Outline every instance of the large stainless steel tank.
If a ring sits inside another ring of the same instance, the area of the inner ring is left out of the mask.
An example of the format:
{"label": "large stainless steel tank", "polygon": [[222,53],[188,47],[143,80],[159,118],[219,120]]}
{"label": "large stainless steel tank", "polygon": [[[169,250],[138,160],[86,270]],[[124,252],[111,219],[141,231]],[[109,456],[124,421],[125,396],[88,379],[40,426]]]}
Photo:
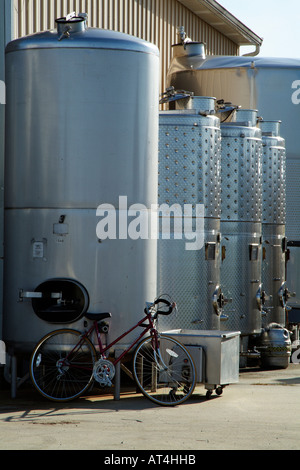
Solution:
{"label": "large stainless steel tank", "polygon": [[242,336],[260,333],[262,324],[262,311],[263,295],[261,275],[262,243],[262,150],[261,130],[257,126],[257,110],[236,110],[236,121],[221,124],[222,146],[221,173],[222,177],[222,200],[221,223],[222,244],[225,254],[221,267],[221,285],[225,296],[233,300],[224,307],[224,314],[229,318],[221,324],[223,329],[240,331]]}
{"label": "large stainless steel tank", "polygon": [[156,240],[137,236],[136,240],[129,236],[128,229],[131,219],[126,208],[136,203],[143,205],[146,214],[150,213],[151,204],[157,204],[157,184],[159,55],[156,46],[125,34],[86,27],[85,19],[81,17],[57,19],[57,29],[25,37],[9,43],[6,50],[6,76],[7,94],[6,119],[5,231],[4,338],[9,348],[15,352],[31,350],[36,342],[47,332],[65,324],[82,330],[84,322],[82,315],[86,312],[113,312],[109,336],[112,340],[135,321],[143,313],[144,301],[155,299],[156,291]]}
{"label": "large stainless steel tank", "polygon": [[[160,317],[159,324],[162,329],[174,328],[219,329],[222,303],[222,294],[220,288],[220,216],[221,210],[220,177],[220,120],[215,114],[215,99],[208,97],[190,97],[184,105],[185,100],[175,102],[177,109],[172,111],[161,111],[159,121],[159,181],[160,233],[158,245],[158,290],[159,294],[168,293],[177,301],[178,311],[177,316]],[[170,237],[162,224],[169,219],[173,221],[174,227],[170,232]],[[175,211],[170,215],[168,208]]]}
{"label": "large stainless steel tank", "polygon": [[299,188],[300,166],[300,149],[298,136],[300,123],[300,59],[255,57],[247,56],[205,56],[204,44],[187,43],[184,45],[180,44],[173,47],[173,59],[168,73],[167,84],[173,86],[177,89],[184,89],[192,91],[196,94],[215,96],[218,100],[222,99],[245,108],[257,109],[264,120],[281,120],[281,134],[286,142],[286,234],[288,241],[290,257],[287,267],[287,284],[290,290],[296,293],[296,297],[290,300],[289,304],[297,314],[294,320],[300,322],[300,278],[299,274],[300,258],[300,193]]}
{"label": "large stainless steel tank", "polygon": [[264,318],[263,324],[275,323],[285,326],[286,322],[286,314],[285,309],[287,297],[286,278],[286,240],[285,233],[286,199],[285,193],[286,181],[286,167],[285,140],[281,137],[279,132],[280,126],[280,121],[261,121],[260,126],[262,132],[263,152],[263,188],[262,223],[263,245],[262,280],[264,289],[271,297],[265,307],[267,314]]}

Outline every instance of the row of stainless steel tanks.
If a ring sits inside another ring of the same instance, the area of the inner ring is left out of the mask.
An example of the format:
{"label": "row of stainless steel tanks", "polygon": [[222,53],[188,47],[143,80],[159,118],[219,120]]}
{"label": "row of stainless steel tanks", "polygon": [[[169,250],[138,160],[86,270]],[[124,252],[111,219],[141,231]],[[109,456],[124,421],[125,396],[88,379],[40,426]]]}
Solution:
{"label": "row of stainless steel tanks", "polygon": [[[277,67],[268,59],[260,61],[251,57],[205,57],[204,44],[185,41],[174,46],[173,58],[168,75],[169,95],[174,90],[180,90],[181,96],[187,90],[195,95],[217,96],[218,111],[220,116],[221,152],[221,188],[220,235],[221,243],[219,251],[220,277],[216,276],[214,284],[219,290],[219,323],[221,329],[241,330],[241,357],[260,357],[265,365],[283,366],[288,364],[291,348],[289,332],[285,327],[289,325],[287,299],[290,294],[286,285],[286,262],[289,256],[285,231],[287,210],[286,205],[286,154],[285,141],[280,135],[280,121],[275,121],[281,113],[271,107],[280,101],[273,88],[282,86],[287,78],[284,69],[288,69],[291,79],[299,67],[299,63],[292,64],[282,61]],[[192,312],[193,320],[202,321],[203,327],[207,329],[207,322],[199,312],[207,311],[207,305],[203,311],[203,282],[195,294],[198,301],[198,319]],[[208,174],[199,165],[199,175],[207,178],[206,185],[212,189]],[[268,120],[263,119],[255,108],[258,103],[263,108]],[[273,72],[277,78],[273,87],[268,79]],[[165,139],[163,127],[160,123],[160,139]],[[160,155],[160,166],[164,170],[163,157]],[[281,108],[286,113],[288,102]],[[165,153],[163,142],[159,148]],[[293,226],[290,216],[289,230]],[[164,193],[160,190],[160,196],[164,198]],[[211,282],[211,278],[205,277],[206,281]],[[288,121],[288,128],[291,123],[291,116]],[[192,285],[187,279],[186,286]],[[296,143],[293,139],[290,148]],[[204,154],[198,153],[201,160]],[[169,101],[176,100],[174,96]],[[204,267],[200,272],[205,273]]]}
{"label": "row of stainless steel tanks", "polygon": [[[161,317],[160,329],[183,328],[241,330],[243,351],[249,350],[248,339],[262,336],[274,322],[281,327],[274,330],[285,333],[284,306],[278,300],[278,292],[284,293],[285,236],[284,231],[284,141],[279,136],[278,123],[257,123],[257,111],[240,109],[229,111],[231,121],[225,123],[227,107],[217,114],[214,98],[186,95],[179,100],[175,95],[175,109],[158,113],[159,54],[154,46],[131,36],[87,27],[85,15],[58,19],[56,30],[40,33],[11,42],[6,48],[6,85],[5,228],[3,336],[11,356],[29,354],[40,337],[63,324],[82,329],[86,321],[83,314],[112,311],[109,337],[111,341],[141,317],[145,301],[166,293],[178,302],[178,314],[172,317]],[[273,182],[268,187],[266,205],[271,205],[271,217],[266,219],[266,233],[263,232],[263,193],[267,185],[263,180],[263,166]],[[144,232],[159,203],[159,239]],[[273,299],[263,321],[264,290]],[[270,172],[263,162],[263,144],[272,161]],[[275,357],[275,365],[282,365],[288,355]],[[271,269],[276,271],[276,285],[271,283]],[[159,135],[159,166],[157,156]],[[272,293],[262,286],[263,281]]]}
{"label": "row of stainless steel tanks", "polygon": [[[160,112],[159,179],[159,204],[172,206],[174,221],[187,213],[186,206],[193,205],[193,224],[191,233],[184,229],[189,220],[184,217],[181,227],[177,224],[177,240],[163,240],[161,235],[158,245],[158,285],[162,292],[167,292],[177,299],[179,313],[178,318],[161,319],[161,328],[171,328],[217,329],[241,332],[241,364],[247,364],[246,357],[260,356],[264,364],[280,366],[287,365],[290,352],[289,334],[285,328],[285,257],[286,253],[285,230],[285,143],[279,134],[279,122],[266,122],[259,120],[257,111],[238,109],[228,106],[221,106],[217,112],[214,98],[188,96],[187,92],[179,92],[169,89],[169,103],[177,109]],[[197,218],[202,216],[203,224],[197,223]]]}

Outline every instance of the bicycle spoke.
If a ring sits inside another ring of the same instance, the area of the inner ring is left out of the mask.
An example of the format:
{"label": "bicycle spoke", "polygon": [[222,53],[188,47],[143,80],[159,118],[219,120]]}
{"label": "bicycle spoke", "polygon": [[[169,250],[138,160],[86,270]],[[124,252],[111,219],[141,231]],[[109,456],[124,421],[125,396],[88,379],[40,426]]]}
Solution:
{"label": "bicycle spoke", "polygon": [[92,374],[93,366],[96,354],[93,346],[88,339],[80,340],[80,333],[72,330],[59,330],[48,335],[42,340],[36,348],[32,356],[30,371],[33,384],[42,395],[50,399],[57,401],[65,401],[70,400],[79,396],[86,391],[92,380]]}
{"label": "bicycle spoke", "polygon": [[143,341],[136,351],[134,358],[134,375],[138,385],[145,396],[156,403],[162,405],[175,405],[183,402],[192,394],[195,386],[195,368],[192,359],[186,349],[177,341],[162,335],[159,340],[159,350],[153,349],[151,337]]}

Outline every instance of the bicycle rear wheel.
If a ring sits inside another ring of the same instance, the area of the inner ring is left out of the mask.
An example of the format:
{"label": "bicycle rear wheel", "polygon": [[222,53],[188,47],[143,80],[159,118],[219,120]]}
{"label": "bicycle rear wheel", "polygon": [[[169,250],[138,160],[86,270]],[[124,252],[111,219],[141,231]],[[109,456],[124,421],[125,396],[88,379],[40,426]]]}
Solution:
{"label": "bicycle rear wheel", "polygon": [[30,374],[33,384],[39,393],[48,399],[59,402],[69,401],[78,397],[84,393],[89,387],[93,379],[93,366],[96,359],[96,352],[94,347],[88,338],[81,338],[81,333],[75,330],[65,329],[54,331],[46,335],[36,346],[32,354],[30,362]]}
{"label": "bicycle rear wheel", "polygon": [[164,335],[160,335],[158,340],[159,344],[159,349],[155,348],[152,338],[145,338],[138,346],[135,352],[133,360],[133,370],[135,379],[139,388],[146,397],[157,404],[165,406],[174,406],[182,403],[191,396],[195,388],[196,380],[195,366],[192,358],[187,350],[181,343],[174,339]]}

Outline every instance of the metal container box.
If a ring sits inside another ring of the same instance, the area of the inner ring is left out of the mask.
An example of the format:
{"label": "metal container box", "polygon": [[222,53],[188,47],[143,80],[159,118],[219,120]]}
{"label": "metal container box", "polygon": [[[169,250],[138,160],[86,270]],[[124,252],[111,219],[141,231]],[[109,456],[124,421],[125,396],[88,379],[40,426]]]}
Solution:
{"label": "metal container box", "polygon": [[[84,18],[57,19],[57,30],[34,34],[8,43],[6,51],[6,83],[7,87],[6,128],[4,334],[8,348],[13,351],[31,351],[37,341],[45,334],[63,324],[82,330],[84,323],[82,317],[85,312],[113,312],[109,337],[114,338],[140,317],[146,300],[154,299],[156,294],[156,240],[142,237],[135,239],[129,235],[129,208],[136,203],[142,205],[146,215],[150,214],[152,204],[157,204],[158,101],[159,97],[159,55],[156,46],[125,34],[86,27]],[[106,223],[106,233],[102,230]]]}
{"label": "metal container box", "polygon": [[[178,314],[159,318],[159,329],[176,328],[219,329],[221,309],[220,302],[220,213],[221,209],[220,178],[220,119],[215,116],[214,99],[209,97],[190,97],[186,106],[176,104],[183,109],[161,112],[159,119],[159,185],[160,231],[158,245],[158,294],[168,293],[178,304]],[[171,221],[174,226],[170,233],[163,227]]]}
{"label": "metal container box", "polygon": [[239,380],[239,363],[240,341],[240,332],[236,331],[229,331],[225,332],[218,330],[205,331],[178,329],[164,332],[164,333],[177,339],[183,344],[190,349],[200,347],[203,349],[203,369],[201,383],[204,383],[207,389],[213,389],[220,385],[227,385],[231,383],[237,383]]}

